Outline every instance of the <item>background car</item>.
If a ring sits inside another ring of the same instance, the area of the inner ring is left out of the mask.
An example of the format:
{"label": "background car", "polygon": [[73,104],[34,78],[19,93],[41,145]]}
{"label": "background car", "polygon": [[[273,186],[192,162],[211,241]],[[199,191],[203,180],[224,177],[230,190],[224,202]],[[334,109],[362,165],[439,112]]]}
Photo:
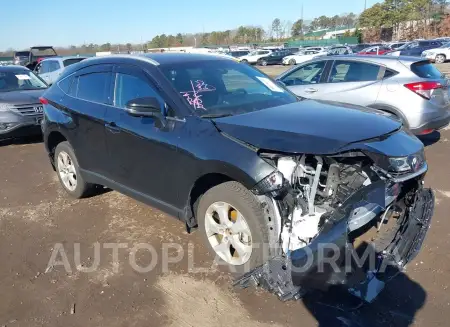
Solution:
{"label": "background car", "polygon": [[356,53],[362,50],[372,46],[371,44],[367,43],[360,43],[362,44],[351,45],[350,48],[352,49],[353,53]]}
{"label": "background car", "polygon": [[408,42],[395,42],[387,44],[387,47],[391,49],[391,51],[394,51],[398,49],[403,46],[403,45],[407,43]]}
{"label": "background car", "polygon": [[248,55],[250,52],[251,51],[243,50],[239,50],[235,51],[231,51],[227,53],[229,55],[235,58],[237,58]]}
{"label": "background car", "polygon": [[388,52],[392,51],[389,47],[385,46],[373,46],[375,47],[370,47],[362,50],[357,54],[361,55],[382,55]]}
{"label": "background car", "polygon": [[88,58],[83,56],[69,56],[65,57],[56,57],[49,59],[43,59],[40,63],[36,65],[34,72],[40,76],[48,85],[52,85],[59,77],[62,73],[66,67],[79,62]]}
{"label": "background car", "polygon": [[436,48],[441,46],[443,44],[439,41],[431,40],[425,40],[423,41],[415,41],[407,43],[393,52],[387,52],[386,55],[393,56],[413,56],[420,57],[422,54],[422,52],[431,49]]}
{"label": "background car", "polygon": [[305,98],[327,100],[342,102],[369,107],[387,112],[394,115],[403,122],[406,127],[416,134],[428,134],[447,125],[450,121],[449,85],[444,75],[433,65],[427,60],[409,57],[368,56],[351,55],[343,56],[317,58],[294,68],[276,78],[283,83],[294,93]]}
{"label": "background car", "polygon": [[32,135],[37,135],[41,133],[41,129],[40,125],[43,115],[43,108],[39,98],[47,88],[46,83],[28,69],[22,66],[0,66],[0,139],[4,139]]}
{"label": "background car", "polygon": [[333,46],[327,50],[327,55],[343,55],[352,54],[353,52],[353,50],[348,46]]}
{"label": "background car", "polygon": [[261,57],[257,60],[256,64],[260,66],[264,66],[278,64],[282,64],[283,62],[283,58],[290,55],[291,53],[292,52],[281,50],[283,51],[276,51],[271,53],[271,54]]}
{"label": "background car", "polygon": [[244,63],[255,64],[257,63],[258,59],[259,59],[272,53],[274,51],[270,50],[256,50],[252,52],[251,52],[248,54],[238,58],[238,60]]}
{"label": "background car", "polygon": [[295,54],[289,55],[283,58],[282,64],[285,65],[296,65],[312,59],[319,56],[327,55],[328,52],[325,50],[320,51],[318,50],[309,50],[309,47],[308,50],[301,51]]}
{"label": "background car", "polygon": [[24,66],[28,63],[30,55],[30,51],[18,51],[14,53],[13,64],[16,65]]}
{"label": "background car", "polygon": [[30,48],[28,61],[25,65],[28,69],[33,70],[37,64],[45,58],[53,57],[57,56],[57,54],[53,47],[49,46],[35,46]]}
{"label": "background car", "polygon": [[426,50],[422,52],[422,57],[426,58],[433,61],[437,63],[444,63],[449,57],[450,59],[450,43],[446,43],[437,48]]}

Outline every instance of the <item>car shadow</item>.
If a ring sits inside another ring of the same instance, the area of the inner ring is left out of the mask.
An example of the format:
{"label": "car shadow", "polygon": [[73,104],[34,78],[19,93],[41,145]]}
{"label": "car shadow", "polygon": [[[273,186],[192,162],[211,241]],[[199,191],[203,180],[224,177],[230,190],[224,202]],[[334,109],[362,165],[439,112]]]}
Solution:
{"label": "car shadow", "polygon": [[0,139],[0,147],[8,146],[13,145],[22,145],[31,144],[42,143],[43,139],[42,135],[37,135],[35,136],[29,136],[17,138],[4,139]]}
{"label": "car shadow", "polygon": [[424,145],[425,146],[430,146],[436,143],[440,140],[441,136],[441,134],[439,131],[435,131],[431,133],[430,134],[418,136],[418,137],[422,142]]}
{"label": "car shadow", "polygon": [[416,282],[411,280],[405,273],[390,265],[387,271],[390,277],[385,277],[390,281],[386,283],[385,287],[372,303],[368,303],[353,295],[341,287],[337,286],[330,288],[326,291],[307,293],[302,299],[304,305],[310,313],[317,321],[319,327],[381,327],[388,326],[405,327],[413,325],[416,313],[422,308],[426,301],[427,295],[425,290]]}

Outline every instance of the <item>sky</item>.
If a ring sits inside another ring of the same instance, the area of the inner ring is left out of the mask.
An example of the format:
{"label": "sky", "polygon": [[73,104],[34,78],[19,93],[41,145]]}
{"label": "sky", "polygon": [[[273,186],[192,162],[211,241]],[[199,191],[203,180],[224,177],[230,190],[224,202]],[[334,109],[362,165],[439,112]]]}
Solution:
{"label": "sky", "polygon": [[[138,43],[151,40],[155,35],[162,34],[190,33],[232,29],[242,25],[259,25],[266,29],[274,18],[293,22],[301,17],[301,6],[303,2],[305,20],[324,15],[328,16],[350,12],[359,13],[364,9],[364,0],[246,0],[125,0],[30,0],[12,1],[4,0],[0,5],[0,51],[8,49],[24,49],[34,45],[68,46],[95,43]],[[366,0],[369,7],[380,0]]]}

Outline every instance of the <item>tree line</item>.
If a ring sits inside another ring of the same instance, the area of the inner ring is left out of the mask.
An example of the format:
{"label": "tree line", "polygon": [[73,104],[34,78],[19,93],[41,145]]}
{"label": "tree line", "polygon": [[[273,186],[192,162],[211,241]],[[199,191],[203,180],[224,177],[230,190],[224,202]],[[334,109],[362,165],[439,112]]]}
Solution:
{"label": "tree line", "polygon": [[405,39],[430,38],[440,36],[449,36],[450,28],[450,22],[447,11],[448,7],[448,0],[386,0],[376,4],[362,12],[359,18],[359,25],[364,28],[364,39],[367,41],[377,41],[384,39]]}

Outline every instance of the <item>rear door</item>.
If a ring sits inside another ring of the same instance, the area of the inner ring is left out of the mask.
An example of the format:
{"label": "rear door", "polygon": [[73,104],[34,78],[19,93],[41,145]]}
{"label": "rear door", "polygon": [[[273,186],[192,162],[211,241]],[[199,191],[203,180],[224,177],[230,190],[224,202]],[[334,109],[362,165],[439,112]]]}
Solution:
{"label": "rear door", "polygon": [[328,100],[367,106],[376,102],[382,83],[382,79],[385,68],[372,62],[352,60],[336,60],[333,62],[327,79],[316,94],[316,98],[324,100]]}
{"label": "rear door", "polygon": [[107,108],[111,105],[112,101],[111,92],[111,85],[112,65],[95,65],[79,70],[76,74],[69,77],[71,80],[66,105],[70,110],[72,123],[67,128],[68,133],[72,134],[70,139],[80,165],[84,169],[103,176],[109,176],[108,163],[108,157],[106,149],[105,130],[105,117]]}

